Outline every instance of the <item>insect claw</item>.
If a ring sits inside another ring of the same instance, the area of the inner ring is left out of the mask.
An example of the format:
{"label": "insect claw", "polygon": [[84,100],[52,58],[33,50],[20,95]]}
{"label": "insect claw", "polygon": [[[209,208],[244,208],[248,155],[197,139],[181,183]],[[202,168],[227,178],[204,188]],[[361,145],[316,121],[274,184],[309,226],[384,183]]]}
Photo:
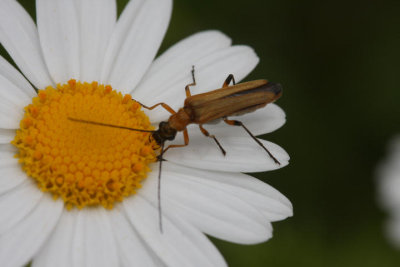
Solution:
{"label": "insect claw", "polygon": [[221,147],[220,146],[220,150],[224,157],[226,157],[226,151]]}
{"label": "insect claw", "polygon": [[157,161],[166,161],[164,158],[163,159],[161,154],[157,156]]}
{"label": "insect claw", "polygon": [[273,154],[268,151],[270,150],[268,150],[263,146],[264,149],[273,160],[276,164],[281,165],[281,163],[272,155]]}

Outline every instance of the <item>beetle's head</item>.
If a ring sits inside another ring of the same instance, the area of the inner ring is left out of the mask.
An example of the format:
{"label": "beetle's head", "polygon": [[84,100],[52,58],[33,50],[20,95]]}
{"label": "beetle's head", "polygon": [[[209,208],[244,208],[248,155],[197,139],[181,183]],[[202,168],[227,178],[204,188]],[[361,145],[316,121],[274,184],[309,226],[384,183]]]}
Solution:
{"label": "beetle's head", "polygon": [[167,140],[169,140],[170,141],[175,139],[177,132],[177,130],[171,127],[169,123],[165,121],[161,121],[159,125],[159,129],[155,132],[153,133],[153,137],[156,141],[159,145]]}

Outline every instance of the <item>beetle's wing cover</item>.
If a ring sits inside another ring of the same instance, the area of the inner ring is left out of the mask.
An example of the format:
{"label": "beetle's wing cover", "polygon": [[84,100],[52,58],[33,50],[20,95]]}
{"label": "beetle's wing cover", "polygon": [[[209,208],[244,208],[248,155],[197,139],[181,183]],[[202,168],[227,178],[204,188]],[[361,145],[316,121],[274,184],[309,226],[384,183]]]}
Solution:
{"label": "beetle's wing cover", "polygon": [[279,84],[272,83],[268,83],[264,80],[259,80],[261,85],[256,87],[254,83],[259,81],[254,81],[251,87],[249,85],[251,82],[225,88],[198,95],[188,98],[185,102],[185,107],[191,109],[194,123],[205,123],[228,116],[244,114],[263,107],[269,103],[273,102],[281,96],[281,88]]}
{"label": "beetle's wing cover", "polygon": [[266,80],[257,80],[253,81],[242,83],[236,85],[230,86],[223,88],[200,94],[194,95],[185,99],[185,106],[188,105],[195,107],[211,101],[216,100],[233,95],[237,93],[243,92],[257,88],[263,86],[269,82]]}

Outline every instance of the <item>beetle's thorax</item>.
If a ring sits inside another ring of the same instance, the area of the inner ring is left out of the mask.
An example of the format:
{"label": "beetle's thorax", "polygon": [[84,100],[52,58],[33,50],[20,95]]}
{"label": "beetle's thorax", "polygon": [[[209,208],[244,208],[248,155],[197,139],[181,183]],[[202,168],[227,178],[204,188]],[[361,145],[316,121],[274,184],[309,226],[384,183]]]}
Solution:
{"label": "beetle's thorax", "polygon": [[173,114],[169,119],[168,122],[170,126],[178,131],[183,131],[189,123],[193,122],[192,121],[190,111],[192,110],[185,108],[180,108],[177,113]]}

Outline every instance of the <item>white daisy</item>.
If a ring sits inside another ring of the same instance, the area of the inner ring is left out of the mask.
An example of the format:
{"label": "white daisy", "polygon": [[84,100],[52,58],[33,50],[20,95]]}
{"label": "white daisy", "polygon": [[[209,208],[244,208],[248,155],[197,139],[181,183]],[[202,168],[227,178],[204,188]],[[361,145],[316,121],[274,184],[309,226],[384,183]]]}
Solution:
{"label": "white daisy", "polygon": [[386,160],[378,167],[378,177],[379,201],[383,208],[389,213],[389,217],[385,225],[385,233],[388,239],[392,244],[400,249],[400,136],[393,139],[389,145],[389,152]]}
{"label": "white daisy", "polygon": [[[157,165],[151,141],[145,134],[92,125],[84,125],[67,120],[67,116],[76,116],[134,127],[151,128],[149,120],[131,98],[115,92],[113,88],[148,105],[165,102],[175,109],[181,106],[185,97],[184,86],[191,82],[190,70],[192,65],[196,66],[197,85],[191,89],[194,94],[219,88],[228,74],[233,73],[237,81],[243,79],[258,64],[258,58],[251,48],[246,46],[231,46],[231,39],[217,31],[207,31],[195,34],[179,42],[154,60],[170,19],[172,5],[171,0],[137,0],[130,2],[116,22],[116,2],[111,0],[36,0],[37,26],[23,8],[15,0],[0,0],[0,41],[28,81],[4,59],[0,57],[0,266],[20,266],[32,260],[32,266],[226,266],[224,259],[203,233],[239,244],[252,244],[267,241],[272,235],[271,222],[283,219],[292,215],[292,206],[288,199],[273,188],[250,176],[241,173],[273,170],[288,164],[289,155],[277,145],[261,140],[281,163],[280,167],[240,128],[219,124],[208,127],[209,131],[217,136],[227,151],[227,156],[223,157],[213,141],[202,136],[198,129],[189,126],[190,146],[180,149],[172,149],[165,154],[162,176],[163,234],[159,232],[157,209]],[[257,136],[275,130],[285,123],[285,113],[273,103],[264,108],[239,118]],[[151,122],[156,124],[169,117],[165,111],[159,109],[149,113]],[[38,96],[31,85],[40,90]]]}

